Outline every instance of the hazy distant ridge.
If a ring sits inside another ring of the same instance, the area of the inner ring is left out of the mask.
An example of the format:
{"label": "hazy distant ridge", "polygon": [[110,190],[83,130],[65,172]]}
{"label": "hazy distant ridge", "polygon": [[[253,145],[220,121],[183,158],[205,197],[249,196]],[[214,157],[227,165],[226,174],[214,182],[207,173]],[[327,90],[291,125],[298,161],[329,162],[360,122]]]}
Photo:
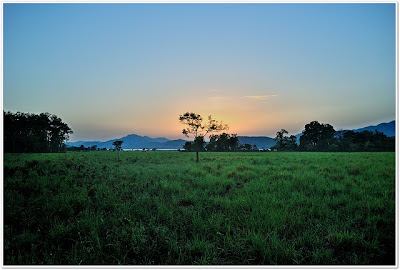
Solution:
{"label": "hazy distant ridge", "polygon": [[182,145],[186,142],[183,140],[170,140],[166,138],[160,137],[156,138],[152,138],[147,136],[140,136],[135,134],[131,134],[124,137],[116,139],[109,140],[104,142],[98,141],[86,141],[68,142],[67,145],[71,146],[75,146],[80,147],[78,146],[84,145],[85,147],[89,147],[95,145],[99,148],[113,148],[112,144],[114,141],[121,140],[124,142],[121,148],[128,149],[136,149],[149,148],[170,149],[167,147],[177,148],[174,146],[182,147],[177,145],[183,144]]}
{"label": "hazy distant ridge", "polygon": [[255,145],[260,149],[268,149],[276,144],[276,142],[273,138],[262,136],[252,136],[254,137],[246,136],[238,136],[239,142],[240,144],[244,145],[246,144]]}
{"label": "hazy distant ridge", "polygon": [[[162,149],[174,149],[183,148],[184,143],[188,140],[170,140],[163,137],[153,138],[146,136],[140,136],[135,134],[131,134],[121,138],[109,140],[104,142],[98,141],[86,141],[68,142],[67,145],[70,146],[74,146],[78,147],[82,145],[85,147],[89,147],[95,145],[99,148],[113,148],[112,143],[117,140],[121,140],[124,141],[122,148],[125,149],[139,149],[146,148],[153,149],[151,148]],[[238,136],[240,144],[245,144],[256,145],[260,149],[267,149],[275,145],[275,141],[273,138],[265,136]],[[363,128],[357,129],[352,130],[358,132],[365,130],[375,131],[376,130],[382,132],[388,136],[395,136],[395,122],[394,120],[388,123],[382,123],[378,125],[374,126],[368,126]],[[299,138],[302,134],[300,133],[295,136]]]}
{"label": "hazy distant ridge", "polygon": [[395,136],[395,120],[392,121],[387,123],[382,123],[375,126],[368,126],[363,128],[352,130],[355,132],[360,132],[365,130],[372,131],[378,130],[378,131],[382,132],[389,137]]}
{"label": "hazy distant ridge", "polygon": [[[112,143],[117,140],[121,140],[124,141],[122,149],[140,149],[144,148],[169,149],[174,149],[183,148],[184,143],[188,140],[169,140],[165,138],[152,138],[145,136],[141,136],[132,134],[121,138],[109,140],[104,142],[96,141],[86,141],[68,142],[66,145],[80,147],[78,146],[84,145],[84,147],[89,147],[95,145],[99,148],[113,148]],[[257,145],[257,147],[261,149],[265,148],[269,148],[275,144],[274,138],[258,136],[253,137],[245,136],[238,136],[240,144],[246,144]]]}

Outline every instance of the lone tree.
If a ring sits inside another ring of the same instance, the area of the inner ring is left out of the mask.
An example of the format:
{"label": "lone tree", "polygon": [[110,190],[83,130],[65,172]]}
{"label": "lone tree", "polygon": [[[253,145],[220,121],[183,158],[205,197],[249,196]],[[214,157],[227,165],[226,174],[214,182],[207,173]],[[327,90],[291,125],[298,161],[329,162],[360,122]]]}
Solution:
{"label": "lone tree", "polygon": [[208,133],[217,132],[228,129],[228,126],[222,122],[219,122],[213,119],[211,115],[208,116],[208,121],[204,124],[203,118],[198,114],[186,112],[185,114],[179,116],[179,120],[181,123],[187,126],[187,128],[183,129],[182,132],[188,138],[190,134],[194,136],[194,146],[196,153],[196,162],[199,162],[199,153],[200,147],[204,147],[204,138]]}
{"label": "lone tree", "polygon": [[112,143],[113,147],[114,145],[117,152],[118,150],[118,160],[120,160],[120,155],[119,153],[122,147],[122,145],[123,141],[115,141]]}

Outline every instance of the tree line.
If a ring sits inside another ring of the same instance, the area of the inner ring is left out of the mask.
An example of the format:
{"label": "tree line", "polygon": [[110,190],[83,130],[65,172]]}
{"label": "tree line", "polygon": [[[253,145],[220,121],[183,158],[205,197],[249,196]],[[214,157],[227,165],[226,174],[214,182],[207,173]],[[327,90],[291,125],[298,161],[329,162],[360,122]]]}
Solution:
{"label": "tree line", "polygon": [[104,147],[105,148],[98,148],[97,145],[90,146],[86,147],[83,145],[79,146],[81,147],[73,146],[67,146],[67,151],[77,152],[81,152],[98,151],[107,151],[108,149]]}
{"label": "tree line", "polygon": [[4,121],[4,151],[13,153],[32,152],[66,152],[66,147],[65,142],[69,139],[69,135],[73,133],[70,127],[55,115],[47,113],[36,114],[19,112],[15,113],[3,111]]}
{"label": "tree line", "polygon": [[[65,143],[73,132],[70,127],[55,115],[47,113],[36,114],[19,112],[15,113],[3,111],[4,119],[4,151],[13,153],[32,152],[54,152],[100,150],[96,147],[86,148],[82,146],[67,148]],[[313,121],[306,125],[298,142],[297,137],[293,135],[287,137],[288,133],[284,128],[277,132],[275,138],[276,144],[270,150],[283,151],[328,151],[332,152],[339,151],[344,152],[377,151],[395,151],[395,137],[388,137],[382,132],[376,131],[364,131],[360,132],[348,131],[337,131],[329,124],[325,124]],[[206,143],[204,139],[207,134],[227,130],[229,126],[215,120],[210,115],[206,121],[200,115],[188,112],[179,116],[179,121],[187,127],[181,131],[185,136],[193,135],[194,141],[188,142],[183,146],[186,151],[196,152],[196,158],[198,162],[198,153],[205,151],[217,152],[240,151],[259,151],[256,145],[245,144],[241,145],[236,134],[223,133],[219,135],[213,134],[209,135],[210,142]],[[121,149],[122,141],[117,141],[113,143],[118,153]]]}
{"label": "tree line", "polygon": [[[274,151],[318,151],[335,152],[339,151],[343,152],[380,151],[395,151],[395,137],[388,137],[382,132],[376,131],[364,131],[360,132],[348,131],[336,131],[331,124],[320,123],[316,120],[306,124],[298,143],[298,139],[295,135],[287,136],[288,132],[284,128],[277,132],[275,138],[276,144],[270,149]],[[209,136],[210,141],[207,144],[204,139],[207,133],[219,132],[223,130],[227,130],[228,126],[214,120],[209,116],[208,118],[209,122],[205,123],[200,115],[188,112],[180,116],[179,121],[188,127],[181,132],[188,137],[190,133],[195,139],[191,142],[186,142],[183,147],[186,151],[195,152],[198,160],[198,152],[209,151],[225,152],[234,151],[259,151],[256,145],[251,145],[247,144],[243,145],[239,144],[239,140],[236,134],[231,134],[223,133],[219,135],[214,134]]]}
{"label": "tree line", "polygon": [[237,134],[231,134],[223,133],[219,135],[215,134],[209,136],[210,141],[207,143],[205,142],[204,137],[198,137],[192,142],[186,142],[183,146],[184,150],[190,152],[195,152],[197,151],[202,152],[206,151],[213,152],[233,152],[242,151],[246,152],[255,151],[259,151],[257,145],[245,144],[240,144],[238,139]]}
{"label": "tree line", "polygon": [[388,151],[395,151],[395,137],[388,137],[382,132],[375,130],[374,132],[366,130],[361,132],[347,131],[337,131],[329,124],[324,124],[317,121],[313,121],[306,125],[300,137],[300,145],[297,144],[297,137],[293,135],[289,137],[285,135],[289,133],[284,129],[277,132],[275,139],[277,143],[270,149],[275,149],[279,151],[308,151],[343,152],[365,152]]}

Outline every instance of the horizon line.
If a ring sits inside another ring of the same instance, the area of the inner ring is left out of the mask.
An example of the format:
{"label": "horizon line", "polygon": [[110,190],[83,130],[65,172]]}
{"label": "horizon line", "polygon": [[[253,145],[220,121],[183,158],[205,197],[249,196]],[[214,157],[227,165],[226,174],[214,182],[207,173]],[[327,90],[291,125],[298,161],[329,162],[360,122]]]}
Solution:
{"label": "horizon line", "polygon": [[[186,140],[181,138],[173,139],[169,138],[165,136],[157,136],[153,137],[146,135],[141,135],[133,133],[120,137],[118,138],[112,138],[104,140],[83,140],[71,141],[67,140],[67,142],[73,143],[80,142],[99,142],[103,143],[109,141],[121,139],[124,137],[131,136],[129,135],[134,135],[142,137],[147,137],[151,139],[162,138],[172,141],[175,140]],[[388,124],[397,120],[395,119],[387,122],[382,122],[378,124],[374,125],[369,125],[357,128],[349,129],[335,129],[335,131],[339,131],[356,130],[369,127],[381,125],[379,124]],[[274,139],[273,138],[273,137],[266,135],[240,135],[236,133],[232,133],[230,134],[235,134],[239,137],[266,137]],[[299,132],[295,134],[290,134],[296,136],[302,134],[302,131]],[[224,132],[222,133],[226,133],[228,132]],[[190,140],[190,139],[191,138],[187,139]],[[395,131],[396,133],[396,128]]]}

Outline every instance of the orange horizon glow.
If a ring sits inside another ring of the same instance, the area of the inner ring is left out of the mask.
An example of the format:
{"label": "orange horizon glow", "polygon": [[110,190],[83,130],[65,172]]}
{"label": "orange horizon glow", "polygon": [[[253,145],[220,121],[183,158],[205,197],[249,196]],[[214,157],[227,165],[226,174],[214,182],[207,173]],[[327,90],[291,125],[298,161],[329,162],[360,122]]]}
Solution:
{"label": "orange horizon glow", "polygon": [[336,129],[354,128],[392,121],[396,116],[396,7],[395,3],[303,4],[255,3],[239,4],[144,4],[51,4],[5,3],[3,8],[4,110],[38,113],[47,112],[57,115],[74,130],[69,141],[115,139],[131,134],[154,137],[185,138],[181,133],[183,127],[178,120],[179,115],[188,112],[200,113],[205,119],[209,115],[229,125],[231,134],[274,137],[282,128],[293,134],[301,132],[306,124],[314,120],[330,124]]}

